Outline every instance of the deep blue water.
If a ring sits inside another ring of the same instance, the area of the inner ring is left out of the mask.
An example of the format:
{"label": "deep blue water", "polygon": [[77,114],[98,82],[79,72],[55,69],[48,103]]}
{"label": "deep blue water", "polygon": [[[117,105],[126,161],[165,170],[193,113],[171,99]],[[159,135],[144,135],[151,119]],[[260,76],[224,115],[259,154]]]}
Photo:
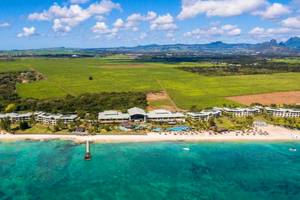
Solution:
{"label": "deep blue water", "polygon": [[[300,200],[300,143],[294,143],[164,143],[114,144],[92,144],[92,161],[83,161],[84,145],[77,145],[70,142],[52,141],[50,142],[30,142],[0,143],[0,199],[53,199],[57,200],[64,199],[101,199],[105,200],[116,199],[153,200],[168,199],[173,200],[228,199],[257,200],[261,199]],[[289,151],[289,148],[298,148],[297,152]],[[184,150],[187,146],[190,150]]]}

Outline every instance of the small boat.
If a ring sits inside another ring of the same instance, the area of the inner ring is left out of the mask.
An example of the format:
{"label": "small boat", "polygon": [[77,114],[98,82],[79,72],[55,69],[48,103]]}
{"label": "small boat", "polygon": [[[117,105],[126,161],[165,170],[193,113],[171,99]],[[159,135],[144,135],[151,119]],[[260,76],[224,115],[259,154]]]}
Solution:
{"label": "small boat", "polygon": [[184,147],[186,148],[183,148],[184,151],[190,151],[190,148]]}
{"label": "small boat", "polygon": [[296,152],[298,150],[295,148],[289,148],[289,151],[292,152]]}

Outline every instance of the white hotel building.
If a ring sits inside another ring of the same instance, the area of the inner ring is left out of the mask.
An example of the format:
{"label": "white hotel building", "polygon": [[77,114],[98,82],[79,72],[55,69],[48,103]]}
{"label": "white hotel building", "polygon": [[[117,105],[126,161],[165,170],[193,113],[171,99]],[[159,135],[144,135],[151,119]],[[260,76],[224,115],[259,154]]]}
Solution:
{"label": "white hotel building", "polygon": [[185,122],[185,115],[183,113],[177,112],[171,112],[167,110],[161,109],[157,109],[159,110],[154,110],[147,113],[147,120],[151,122]]}
{"label": "white hotel building", "polygon": [[51,125],[55,125],[60,121],[65,124],[68,124],[75,121],[78,117],[76,114],[67,115],[57,114],[53,114],[41,112],[37,112],[39,113],[35,113],[35,118],[37,122],[44,124]]}
{"label": "white hotel building", "polygon": [[8,119],[12,122],[14,123],[24,121],[30,121],[32,119],[33,113],[24,113],[20,114],[16,113],[7,113],[5,114],[0,114],[0,120]]}
{"label": "white hotel building", "polygon": [[266,112],[271,115],[277,117],[282,117],[286,118],[291,117],[300,117],[300,110],[291,109],[277,108],[271,108],[267,107],[266,109],[265,107]]}
{"label": "white hotel building", "polygon": [[221,110],[209,110],[209,111],[193,112],[189,112],[188,111],[187,116],[193,120],[201,120],[208,121],[210,118],[217,117],[221,116],[222,112]]}
{"label": "white hotel building", "polygon": [[256,107],[252,108],[222,108],[222,111],[226,113],[230,114],[236,117],[241,117],[252,116],[256,114],[259,114],[261,111],[261,109]]}
{"label": "white hotel building", "polygon": [[101,123],[121,123],[129,121],[129,114],[120,112],[118,111],[110,110],[112,111],[108,111],[100,112],[98,115],[98,121]]}
{"label": "white hotel building", "polygon": [[148,121],[153,122],[184,122],[185,120],[185,115],[182,113],[176,112],[174,113],[167,110],[160,109],[158,110],[154,110],[147,113],[142,109],[138,108],[134,108],[128,109],[128,113],[124,113],[117,111],[108,111],[100,112],[98,115],[98,121],[101,123],[121,123],[130,121],[137,122],[144,122]]}

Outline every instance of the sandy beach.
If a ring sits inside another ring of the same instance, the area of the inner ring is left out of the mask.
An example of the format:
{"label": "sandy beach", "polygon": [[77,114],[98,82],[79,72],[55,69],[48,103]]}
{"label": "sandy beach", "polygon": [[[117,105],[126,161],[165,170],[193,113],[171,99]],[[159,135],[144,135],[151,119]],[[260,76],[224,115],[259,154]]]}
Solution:
{"label": "sandy beach", "polygon": [[89,135],[85,136],[73,135],[32,134],[0,134],[0,141],[8,142],[29,140],[36,141],[59,140],[64,140],[73,141],[77,143],[82,143],[88,140],[97,143],[117,143],[140,142],[153,142],[176,141],[185,141],[189,142],[206,141],[249,141],[300,141],[300,131],[287,129],[282,127],[272,126],[270,125],[265,127],[259,128],[256,132],[252,131],[246,132],[239,131],[235,131],[219,134],[211,132],[191,132],[173,133],[169,132],[157,133],[149,133],[146,135],[95,135],[93,136]]}

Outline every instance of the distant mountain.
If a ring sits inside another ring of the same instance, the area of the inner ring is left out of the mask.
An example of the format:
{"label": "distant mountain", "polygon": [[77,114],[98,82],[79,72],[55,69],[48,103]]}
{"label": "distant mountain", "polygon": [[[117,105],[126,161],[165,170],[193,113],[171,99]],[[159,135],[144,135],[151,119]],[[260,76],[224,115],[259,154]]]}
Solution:
{"label": "distant mountain", "polygon": [[75,54],[83,56],[93,56],[108,53],[156,53],[185,53],[192,53],[198,55],[209,55],[213,54],[230,55],[267,55],[286,56],[291,55],[296,56],[300,55],[300,38],[296,37],[293,37],[285,42],[278,43],[275,39],[270,41],[261,43],[253,44],[242,43],[230,44],[219,41],[206,44],[180,44],[160,45],[154,44],[141,46],[131,47],[102,48],[63,48],[65,47],[40,49],[24,50],[0,51],[0,56],[10,55],[11,56],[21,56],[25,55],[30,56],[41,56],[45,55],[49,56],[58,55],[69,56]]}
{"label": "distant mountain", "polygon": [[285,46],[289,48],[291,48],[295,49],[300,50],[300,38],[298,37],[293,37],[291,38],[282,44]]}
{"label": "distant mountain", "polygon": [[[102,50],[106,51],[117,52],[125,52],[146,53],[156,53],[160,52],[169,53],[186,53],[190,52],[194,53],[213,54],[242,54],[251,55],[255,54],[274,55],[296,55],[300,54],[300,49],[296,49],[284,44],[279,44],[276,40],[272,40],[268,42],[253,44],[242,43],[232,44],[224,43],[220,41],[210,43],[206,44],[182,44],[160,45],[149,45],[133,47],[107,48]],[[300,42],[298,46],[300,47]]]}

